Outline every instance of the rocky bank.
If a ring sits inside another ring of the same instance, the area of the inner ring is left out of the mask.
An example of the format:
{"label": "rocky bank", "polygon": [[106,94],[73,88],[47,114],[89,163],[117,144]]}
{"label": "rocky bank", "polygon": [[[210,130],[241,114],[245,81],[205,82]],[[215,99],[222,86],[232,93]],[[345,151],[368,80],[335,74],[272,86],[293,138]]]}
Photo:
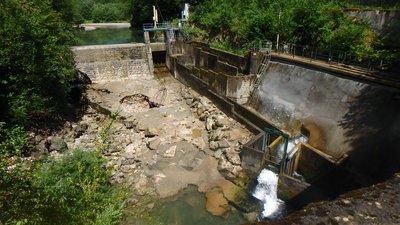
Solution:
{"label": "rocky bank", "polygon": [[242,144],[246,143],[253,136],[246,128],[220,111],[210,100],[186,87],[169,76],[165,76],[157,80],[152,77],[142,77],[126,80],[100,82],[89,85],[86,95],[90,105],[80,120],[75,122],[65,122],[63,130],[46,138],[37,138],[37,143],[42,152],[46,151],[56,157],[68,149],[103,149],[103,155],[107,160],[107,166],[113,170],[110,179],[111,183],[129,185],[134,195],[128,201],[128,205],[136,205],[140,207],[141,202],[137,196],[156,196],[163,198],[174,196],[189,185],[197,185],[198,191],[206,193],[207,201],[207,208],[213,215],[224,215],[229,209],[229,202],[235,202],[235,193],[243,191],[241,183],[245,175],[242,171],[239,154]]}

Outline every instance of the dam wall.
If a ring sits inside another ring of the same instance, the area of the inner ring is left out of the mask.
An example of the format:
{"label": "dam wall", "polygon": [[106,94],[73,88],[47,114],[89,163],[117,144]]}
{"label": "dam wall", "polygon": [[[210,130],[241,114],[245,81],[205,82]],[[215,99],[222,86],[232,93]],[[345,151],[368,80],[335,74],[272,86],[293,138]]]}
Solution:
{"label": "dam wall", "polygon": [[[400,152],[398,148],[400,144],[400,89],[379,84],[344,74],[339,71],[330,72],[331,68],[323,69],[311,65],[303,66],[272,57],[268,70],[263,77],[260,85],[254,96],[250,99],[249,93],[260,61],[255,53],[244,57],[211,48],[204,44],[193,42],[189,43],[177,42],[177,54],[167,56],[167,66],[175,77],[194,88],[201,83],[202,89],[210,91],[221,98],[225,98],[235,103],[234,112],[238,109],[246,109],[249,113],[241,115],[258,115],[251,123],[262,130],[263,128],[260,118],[272,127],[288,132],[293,135],[300,133],[309,136],[309,144],[315,152],[320,151],[328,159],[350,172],[359,183],[367,183],[377,178],[389,175],[400,168]],[[254,159],[262,158],[262,154],[254,154],[244,156]]]}
{"label": "dam wall", "polygon": [[145,44],[141,43],[137,43],[133,44],[100,45],[90,46],[86,46],[72,47],[72,51],[73,51],[77,68],[82,72],[88,75],[92,82],[111,80],[126,79],[139,76],[149,76],[150,74]]}
{"label": "dam wall", "polygon": [[[202,43],[194,42],[186,43],[179,40],[176,44],[177,54],[175,55],[177,63],[190,69],[190,73],[202,81],[207,85],[216,93],[220,95],[228,98],[238,103],[243,104],[247,102],[250,96],[251,84],[255,78],[255,74],[250,74],[251,66],[251,62],[250,57],[244,57],[224,51],[212,48]],[[170,69],[173,64],[172,59],[167,57],[167,65]]]}
{"label": "dam wall", "polygon": [[363,174],[367,176],[359,179],[368,179],[368,177],[378,177],[384,173],[391,173],[399,169],[399,164],[394,162],[400,159],[400,152],[398,147],[400,143],[400,90],[367,82],[345,78],[327,73],[287,64],[272,62],[262,81],[259,89],[249,105],[278,127],[291,133],[301,132],[309,135],[309,144],[315,148],[332,157],[337,161],[344,160],[344,165],[357,174]]}

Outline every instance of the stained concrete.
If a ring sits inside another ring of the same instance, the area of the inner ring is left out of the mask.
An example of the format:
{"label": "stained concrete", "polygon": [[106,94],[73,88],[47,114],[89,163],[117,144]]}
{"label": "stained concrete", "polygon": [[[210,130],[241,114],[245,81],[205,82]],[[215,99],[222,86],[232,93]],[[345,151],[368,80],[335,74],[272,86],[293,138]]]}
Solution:
{"label": "stained concrete", "polygon": [[125,44],[107,45],[85,46],[73,47],[74,57],[76,63],[76,67],[82,72],[88,75],[92,82],[97,82],[107,80],[118,80],[144,76],[149,73],[149,67],[145,45],[146,44],[141,43],[135,44]]}
{"label": "stained concrete", "polygon": [[271,63],[270,67],[263,79],[259,89],[256,94],[256,98],[249,105],[277,126],[294,134],[303,129],[310,135],[309,144],[338,160],[343,157],[350,156],[345,164],[348,169],[358,174],[364,174],[366,177],[362,178],[357,175],[359,181],[366,182],[367,177],[379,177],[383,173],[389,174],[399,168],[393,159],[400,160],[400,154],[397,150],[400,143],[399,123],[400,119],[400,101],[398,97],[400,90],[339,77],[331,74],[315,71],[292,65],[287,65],[279,63]]}

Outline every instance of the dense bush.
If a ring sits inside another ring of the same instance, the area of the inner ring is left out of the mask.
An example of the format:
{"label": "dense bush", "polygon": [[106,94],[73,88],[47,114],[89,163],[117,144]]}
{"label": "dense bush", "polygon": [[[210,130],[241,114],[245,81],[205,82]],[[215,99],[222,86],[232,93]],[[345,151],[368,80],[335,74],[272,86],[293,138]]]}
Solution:
{"label": "dense bush", "polygon": [[0,224],[13,224],[18,222],[32,224],[115,224],[121,217],[124,195],[123,191],[114,187],[109,184],[108,179],[110,174],[108,170],[104,168],[104,160],[99,156],[98,152],[92,152],[75,150],[71,154],[62,156],[60,159],[51,158],[40,164],[31,164],[29,169],[29,164],[21,163],[14,164],[13,168],[8,170],[10,159],[0,155]]}
{"label": "dense bush", "polygon": [[66,23],[60,18],[60,14],[55,12],[51,7],[51,2],[44,0],[4,0],[0,2],[0,75],[0,119],[4,121],[11,121],[18,124],[27,124],[28,120],[28,113],[32,111],[50,111],[52,110],[63,111],[66,105],[69,91],[71,87],[70,82],[74,77],[75,71],[73,58],[73,54],[69,48],[69,44],[73,38],[70,25]]}
{"label": "dense bush", "polygon": [[306,46],[345,51],[375,61],[383,60],[388,61],[395,59],[396,51],[384,47],[388,42],[379,37],[370,30],[367,21],[362,21],[346,16],[344,9],[346,2],[327,0],[322,1],[304,0],[228,0],[206,0],[205,2],[197,6],[191,17],[191,22],[197,29],[191,32],[192,36],[197,37],[202,40],[208,40],[213,46],[221,46],[226,49],[232,50],[239,49],[249,50],[260,40],[267,40],[276,41],[278,33],[281,43],[294,43]]}
{"label": "dense bush", "polygon": [[119,3],[109,3],[103,4],[97,3],[96,5],[95,3],[92,13],[92,18],[93,22],[115,22],[119,21],[128,20],[127,11],[128,10],[124,8],[125,6],[126,5]]}

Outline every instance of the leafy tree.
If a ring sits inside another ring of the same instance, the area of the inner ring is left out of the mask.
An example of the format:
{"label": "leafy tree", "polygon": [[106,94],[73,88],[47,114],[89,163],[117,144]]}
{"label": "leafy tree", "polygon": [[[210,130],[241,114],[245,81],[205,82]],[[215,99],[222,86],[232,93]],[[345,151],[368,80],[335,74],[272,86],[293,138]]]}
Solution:
{"label": "leafy tree", "polygon": [[20,124],[27,124],[29,112],[36,111],[49,111],[56,110],[62,112],[66,107],[68,95],[71,86],[70,82],[74,77],[75,72],[73,56],[69,46],[73,38],[70,25],[66,24],[51,8],[51,2],[44,0],[4,0],[0,2],[0,38],[0,90],[0,117],[5,121],[10,121]]}
{"label": "leafy tree", "polygon": [[229,50],[240,48],[248,50],[261,39],[275,41],[278,34],[281,42],[289,42],[308,46],[345,51],[365,57],[378,59],[384,57],[388,59],[394,59],[396,54],[389,54],[390,50],[383,47],[382,40],[369,29],[367,22],[356,20],[345,15],[341,2],[330,0],[315,1],[309,0],[207,0],[197,6],[190,19],[196,30],[188,32],[200,39],[208,41],[215,46],[223,47]]}
{"label": "leafy tree", "polygon": [[[0,155],[0,224],[117,224],[121,217],[124,204],[125,192],[123,189],[113,187],[108,181],[110,171],[104,168],[105,160],[100,157],[98,152],[75,150],[69,154],[65,155],[58,159],[50,158],[41,163],[37,162],[31,163],[12,162],[9,158]],[[9,169],[11,164],[13,164],[12,169]]]}
{"label": "leafy tree", "polygon": [[82,0],[80,3],[80,13],[85,20],[91,20],[92,18],[92,13],[95,3],[95,1],[93,0]]}

